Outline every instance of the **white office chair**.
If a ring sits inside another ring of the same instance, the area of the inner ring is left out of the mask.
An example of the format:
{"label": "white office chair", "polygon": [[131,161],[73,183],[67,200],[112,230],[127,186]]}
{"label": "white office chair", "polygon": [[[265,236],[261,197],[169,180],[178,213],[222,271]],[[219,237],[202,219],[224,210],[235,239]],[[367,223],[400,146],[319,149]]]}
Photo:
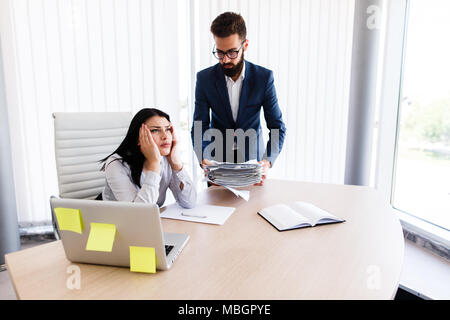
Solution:
{"label": "white office chair", "polygon": [[60,198],[89,199],[95,199],[103,190],[105,182],[104,172],[100,171],[102,165],[99,161],[114,151],[126,135],[132,116],[131,112],[79,112],[75,113],[58,112],[54,113],[55,154]]}

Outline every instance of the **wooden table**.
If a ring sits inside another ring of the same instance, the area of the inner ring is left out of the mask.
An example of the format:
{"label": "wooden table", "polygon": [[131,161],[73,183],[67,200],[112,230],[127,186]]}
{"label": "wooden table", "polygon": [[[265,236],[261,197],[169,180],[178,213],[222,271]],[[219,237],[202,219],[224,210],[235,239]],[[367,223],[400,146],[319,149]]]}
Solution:
{"label": "wooden table", "polygon": [[[127,268],[77,264],[81,271],[81,289],[68,289],[66,283],[71,274],[67,273],[72,263],[65,258],[61,240],[6,255],[6,263],[18,298],[23,299],[390,299],[394,297],[398,287],[403,260],[404,242],[401,226],[393,210],[383,202],[376,190],[366,187],[309,183],[267,179],[263,187],[248,187],[251,192],[249,203],[221,187],[211,187],[201,195],[199,202],[219,205],[236,207],[235,211],[223,226],[162,219],[164,231],[186,233],[192,237],[170,270],[149,274],[133,273]],[[267,206],[282,202],[308,201],[345,219],[344,223],[280,232],[258,215],[257,211]]]}

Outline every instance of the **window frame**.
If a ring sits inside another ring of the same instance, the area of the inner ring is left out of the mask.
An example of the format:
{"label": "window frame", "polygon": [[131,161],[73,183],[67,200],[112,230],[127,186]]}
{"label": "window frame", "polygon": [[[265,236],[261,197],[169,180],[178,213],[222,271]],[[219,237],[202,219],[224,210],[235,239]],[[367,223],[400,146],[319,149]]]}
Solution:
{"label": "window frame", "polygon": [[402,95],[402,90],[409,11],[409,0],[386,1],[386,9],[385,46],[383,54],[383,64],[380,69],[382,76],[380,94],[380,105],[379,136],[377,149],[375,182],[375,186],[382,194],[384,199],[394,210],[398,216],[404,231],[413,233],[425,240],[450,249],[450,232],[443,228],[393,207],[393,197],[397,157],[400,116],[400,102]]}

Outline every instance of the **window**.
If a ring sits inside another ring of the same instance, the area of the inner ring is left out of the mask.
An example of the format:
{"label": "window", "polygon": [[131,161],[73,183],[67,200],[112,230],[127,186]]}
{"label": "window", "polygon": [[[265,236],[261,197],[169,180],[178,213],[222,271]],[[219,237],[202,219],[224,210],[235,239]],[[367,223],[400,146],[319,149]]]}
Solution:
{"label": "window", "polygon": [[415,0],[409,2],[409,11],[404,60],[404,69],[400,105],[398,133],[396,151],[397,155],[394,178],[393,207],[402,211],[450,231],[450,59],[450,42],[446,40],[450,29],[450,21],[448,17],[450,10],[450,2],[446,0]]}

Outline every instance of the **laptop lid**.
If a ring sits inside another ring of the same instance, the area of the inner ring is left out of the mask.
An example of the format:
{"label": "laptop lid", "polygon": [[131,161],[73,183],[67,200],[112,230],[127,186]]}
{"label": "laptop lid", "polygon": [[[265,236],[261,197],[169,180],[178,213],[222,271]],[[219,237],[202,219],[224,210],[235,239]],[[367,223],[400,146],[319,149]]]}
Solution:
{"label": "laptop lid", "polygon": [[[165,234],[162,230],[159,208],[156,204],[147,204],[111,201],[86,200],[74,199],[62,199],[51,196],[50,201],[53,217],[64,248],[67,259],[73,262],[129,267],[130,263],[130,258],[129,246],[155,247],[157,261],[157,270],[168,270],[171,265],[189,239],[189,235],[181,234]],[[115,224],[116,232],[111,252],[91,251],[85,250],[91,227],[91,223],[98,223]],[[63,208],[80,209],[84,227],[82,234],[75,232],[60,229],[54,210],[56,208]],[[165,245],[173,246],[167,256]]]}

